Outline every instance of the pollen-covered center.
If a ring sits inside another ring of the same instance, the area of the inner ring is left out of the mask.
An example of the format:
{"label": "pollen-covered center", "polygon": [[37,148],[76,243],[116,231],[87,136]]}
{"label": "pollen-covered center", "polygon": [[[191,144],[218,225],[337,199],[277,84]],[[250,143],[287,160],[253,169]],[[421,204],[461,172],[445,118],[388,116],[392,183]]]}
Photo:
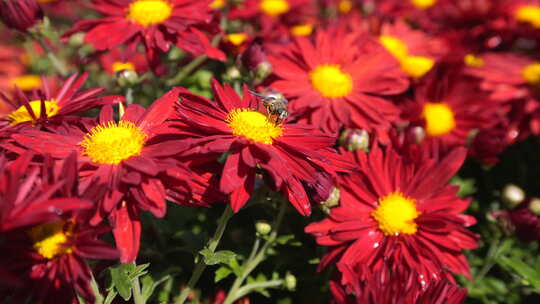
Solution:
{"label": "pollen-covered center", "polygon": [[351,0],[340,0],[338,4],[338,11],[343,14],[345,14],[351,11],[353,7],[353,4]]}
{"label": "pollen-covered center", "polygon": [[59,222],[49,223],[40,225],[31,229],[28,233],[34,242],[33,247],[39,255],[49,260],[61,255],[69,254],[72,252],[73,248],[67,244],[69,238],[71,234],[70,230],[65,228],[70,226],[60,220]]}
{"label": "pollen-covered center", "polygon": [[426,133],[430,136],[441,136],[446,134],[450,132],[455,128],[456,124],[454,114],[451,108],[447,104],[443,103],[426,103],[424,106],[422,115],[424,116],[426,127],[425,125]]}
{"label": "pollen-covered center", "polygon": [[536,87],[540,87],[540,62],[536,62],[525,67],[522,72],[523,78],[531,85]]}
{"label": "pollen-covered center", "polygon": [[313,31],[314,26],[311,24],[301,24],[293,26],[292,26],[290,30],[291,34],[292,34],[296,36],[309,36]]}
{"label": "pollen-covered center", "polygon": [[411,4],[415,6],[416,8],[421,9],[427,9],[431,7],[436,4],[437,0],[411,0]]}
{"label": "pollen-covered center", "polygon": [[288,12],[290,10],[290,6],[287,0],[262,0],[260,3],[260,10],[267,15],[271,16],[272,17],[276,17],[283,14]]}
{"label": "pollen-covered center", "polygon": [[140,154],[148,136],[137,126],[131,122],[122,120],[118,123],[111,121],[105,124],[96,126],[87,133],[80,145],[84,148],[83,154],[88,156],[94,163],[101,164],[117,164],[126,159]]}
{"label": "pollen-covered center", "polygon": [[379,228],[385,235],[414,234],[417,230],[417,225],[414,220],[420,215],[416,208],[416,201],[412,198],[407,197],[402,193],[398,191],[390,193],[386,196],[379,199],[379,205],[370,215],[377,221]]}
{"label": "pollen-covered center", "polygon": [[229,113],[226,121],[231,128],[234,135],[243,136],[256,142],[267,144],[272,144],[274,139],[280,137],[283,133],[282,126],[269,121],[265,115],[259,112],[248,109],[235,109]]}
{"label": "pollen-covered center", "polygon": [[57,114],[60,108],[56,100],[40,101],[42,100],[35,100],[28,102],[35,116],[35,118],[30,114],[28,110],[24,105],[15,110],[8,115],[7,116],[7,120],[10,121],[11,125],[16,125],[21,123],[30,121],[34,122],[41,117],[41,104],[44,103],[45,105],[45,117],[51,117]]}
{"label": "pollen-covered center", "polygon": [[28,74],[29,75],[24,75],[16,77],[10,79],[10,85],[15,86],[15,85],[19,87],[22,91],[29,91],[40,88],[42,85],[42,81],[40,77],[36,75]]}
{"label": "pollen-covered center", "polygon": [[320,65],[310,72],[309,75],[313,88],[321,93],[324,97],[331,98],[338,98],[347,96],[353,89],[353,81],[351,75],[342,71],[339,65],[326,64],[324,65]]}
{"label": "pollen-covered center", "polygon": [[145,27],[161,23],[166,20],[171,16],[173,7],[168,1],[162,0],[134,0],[129,6],[127,18],[133,22]]}
{"label": "pollen-covered center", "polygon": [[535,28],[540,28],[540,6],[536,5],[524,5],[520,7],[515,11],[515,16],[516,20],[523,22],[528,23]]}
{"label": "pollen-covered center", "polygon": [[135,68],[134,64],[130,62],[125,62],[117,61],[112,64],[112,69],[114,73],[125,70],[129,70],[134,71],[135,69]]}

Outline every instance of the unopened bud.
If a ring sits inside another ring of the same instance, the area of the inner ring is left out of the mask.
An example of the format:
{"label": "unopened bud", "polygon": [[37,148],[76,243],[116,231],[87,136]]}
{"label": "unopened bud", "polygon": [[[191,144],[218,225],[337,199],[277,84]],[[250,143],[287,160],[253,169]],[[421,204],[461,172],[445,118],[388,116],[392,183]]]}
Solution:
{"label": "unopened bud", "polygon": [[272,67],[271,63],[267,61],[264,61],[257,65],[257,66],[255,70],[255,77],[259,83],[260,82],[261,82],[272,73]]}
{"label": "unopened bud", "polygon": [[369,141],[370,141],[368,132],[366,130],[358,129],[346,129],[341,135],[339,141],[341,145],[346,147],[348,151],[354,151],[359,150],[368,151],[369,147]]}
{"label": "unopened bud", "polygon": [[532,198],[530,202],[528,207],[535,215],[540,216],[540,199],[538,198]]}
{"label": "unopened bud", "polygon": [[333,188],[327,200],[321,203],[327,208],[332,208],[339,205],[340,195],[340,191],[338,188],[334,187]]}
{"label": "unopened bud", "polygon": [[502,198],[509,206],[509,207],[513,208],[515,207],[524,201],[525,197],[526,196],[524,191],[519,187],[513,184],[508,184],[503,188],[502,193]]}
{"label": "unopened bud", "polygon": [[77,33],[70,36],[69,39],[68,44],[72,47],[79,47],[83,45],[84,43],[85,33],[79,32],[81,33]]}
{"label": "unopened bud", "polygon": [[237,79],[241,78],[241,74],[238,68],[234,66],[233,66],[229,68],[226,73],[226,77],[231,80]]}
{"label": "unopened bud", "polygon": [[272,229],[271,225],[266,221],[257,221],[255,225],[257,233],[258,233],[261,235],[266,235],[270,233]]}
{"label": "unopened bud", "polygon": [[290,273],[285,274],[284,285],[289,291],[293,291],[296,287],[297,281],[296,277],[292,274]]}
{"label": "unopened bud", "polygon": [[122,87],[130,87],[138,83],[139,79],[137,72],[133,70],[129,69],[125,69],[117,72],[115,75],[118,85]]}
{"label": "unopened bud", "polygon": [[7,27],[23,32],[26,32],[37,23],[43,21],[43,12],[38,3],[34,0],[0,0],[0,18]]}

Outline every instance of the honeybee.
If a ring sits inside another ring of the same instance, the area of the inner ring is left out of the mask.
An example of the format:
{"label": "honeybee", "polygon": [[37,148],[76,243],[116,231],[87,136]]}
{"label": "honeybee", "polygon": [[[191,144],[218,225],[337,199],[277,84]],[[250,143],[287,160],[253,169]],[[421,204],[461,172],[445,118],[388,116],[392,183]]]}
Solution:
{"label": "honeybee", "polygon": [[289,114],[287,110],[288,100],[281,93],[276,90],[272,89],[268,89],[265,93],[261,94],[250,90],[251,94],[260,98],[264,107],[267,109],[268,117],[269,120],[276,124],[281,123]]}

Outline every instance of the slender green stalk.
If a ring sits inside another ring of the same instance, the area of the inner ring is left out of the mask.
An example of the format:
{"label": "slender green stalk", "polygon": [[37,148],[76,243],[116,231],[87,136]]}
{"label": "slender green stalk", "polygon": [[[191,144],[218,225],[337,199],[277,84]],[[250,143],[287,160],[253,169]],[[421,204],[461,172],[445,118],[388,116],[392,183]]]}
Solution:
{"label": "slender green stalk", "polygon": [[132,281],[132,289],[134,304],[145,304],[146,302],[141,292],[141,289],[138,276]]}
{"label": "slender green stalk", "polygon": [[[237,277],[228,293],[226,298],[223,304],[231,304],[239,298],[247,294],[244,292],[254,290],[250,286],[256,283],[241,286],[251,273],[265,258],[267,250],[275,241],[278,235],[278,231],[284,217],[287,206],[287,202],[283,201],[278,214],[273,225],[273,230],[264,244],[258,252],[257,251],[258,243],[257,240],[250,256],[243,266],[243,271],[241,275]],[[278,282],[277,281],[259,282],[261,283]],[[254,288],[260,288],[265,286],[259,286]],[[273,286],[280,286],[278,285],[270,285]],[[254,252],[257,252],[255,255]]]}
{"label": "slender green stalk", "polygon": [[64,62],[59,59],[49,47],[42,38],[36,38],[36,39],[45,52],[46,52],[48,57],[56,71],[63,77],[66,77],[69,73],[69,72]]}
{"label": "slender green stalk", "polygon": [[280,286],[284,283],[283,280],[274,280],[270,281],[258,282],[245,285],[243,287],[239,288],[237,292],[234,300],[238,299],[246,295],[247,295],[253,291],[260,288],[265,288],[276,287]]}
{"label": "slender green stalk", "polygon": [[[233,212],[229,205],[227,206],[218,223],[218,226],[212,238],[208,241],[207,247],[211,253],[214,253],[222,237],[226,227],[229,220],[232,216]],[[194,288],[199,279],[206,267],[206,265],[203,258],[199,256],[199,258],[191,277],[186,288],[183,289],[179,297],[176,299],[175,304],[183,304],[187,298],[189,294]]]}

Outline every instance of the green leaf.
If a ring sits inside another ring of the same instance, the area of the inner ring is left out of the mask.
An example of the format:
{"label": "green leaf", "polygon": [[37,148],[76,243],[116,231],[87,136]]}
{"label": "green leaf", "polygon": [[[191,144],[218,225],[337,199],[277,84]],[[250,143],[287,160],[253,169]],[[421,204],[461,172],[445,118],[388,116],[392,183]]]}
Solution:
{"label": "green leaf", "polygon": [[109,269],[111,276],[112,282],[115,289],[126,302],[131,298],[131,281],[129,277],[129,271],[135,269],[135,266],[131,264],[122,264],[115,267],[110,267]]}
{"label": "green leaf", "polygon": [[215,275],[214,282],[216,283],[227,277],[231,274],[232,274],[232,270],[226,267],[223,267],[223,266],[216,270]]}
{"label": "green leaf", "polygon": [[104,304],[111,304],[116,297],[117,293],[118,294],[114,289],[110,289],[105,299]]}
{"label": "green leaf", "polygon": [[231,263],[231,261],[235,259],[236,255],[234,252],[226,250],[218,251],[213,253],[208,249],[206,248],[202,250],[201,249],[200,253],[204,258],[205,264],[210,265],[223,264],[227,264]]}
{"label": "green leaf", "polygon": [[276,238],[276,242],[281,245],[285,245],[286,244],[290,241],[294,240],[294,235],[290,234],[288,235],[286,235],[280,236]]}
{"label": "green leaf", "polygon": [[155,290],[155,288],[164,282],[172,278],[169,274],[163,277],[157,281],[154,281],[152,277],[149,275],[145,275],[147,276],[142,277],[141,282],[142,280],[142,295],[144,298],[146,303],[150,297],[151,297]]}
{"label": "green leaf", "polygon": [[536,291],[536,292],[540,292],[540,274],[531,267],[519,259],[506,257],[498,257],[497,261],[502,267],[510,269],[514,271],[526,281],[532,285]]}

